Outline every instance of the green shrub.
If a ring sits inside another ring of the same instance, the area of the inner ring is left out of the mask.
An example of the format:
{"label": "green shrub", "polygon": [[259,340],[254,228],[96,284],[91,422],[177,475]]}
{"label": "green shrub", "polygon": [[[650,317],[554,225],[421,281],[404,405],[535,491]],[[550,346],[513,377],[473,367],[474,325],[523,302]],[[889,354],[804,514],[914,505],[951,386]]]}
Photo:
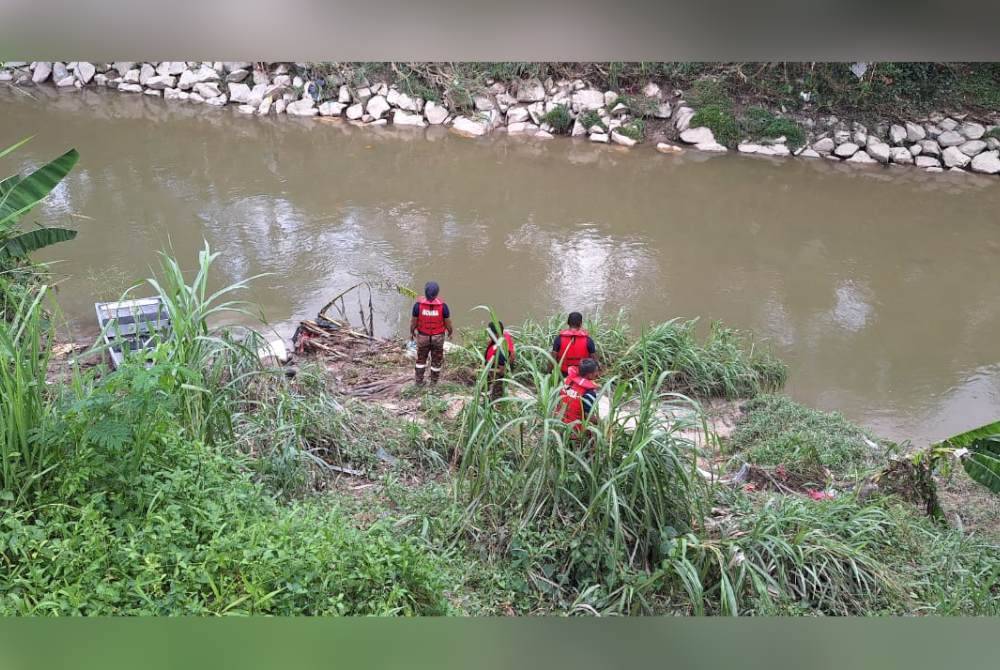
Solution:
{"label": "green shrub", "polygon": [[645,123],[640,119],[635,119],[617,128],[618,132],[638,142],[643,140],[645,132]]}
{"label": "green shrub", "polygon": [[279,506],[243,474],[241,464],[202,444],[158,435],[153,449],[147,449],[137,468],[119,469],[115,452],[96,445],[81,450],[66,469],[75,475],[53,500],[61,504],[6,515],[0,524],[0,614],[103,615],[236,614],[327,615],[443,614],[447,611],[435,562],[411,541],[394,537],[387,526],[379,525],[359,531],[329,502]]}
{"label": "green shrub", "polygon": [[735,146],[740,140],[738,125],[735,116],[728,108],[710,105],[698,109],[690,121],[690,127],[707,127],[711,129],[717,142],[729,147]]}
{"label": "green shrub", "polygon": [[588,110],[581,113],[579,117],[580,122],[587,130],[596,125],[606,131],[607,130],[607,126],[596,111],[592,110]]}
{"label": "green shrub", "polygon": [[689,102],[697,108],[705,108],[712,107],[721,110],[732,110],[733,102],[724,84],[716,79],[706,78],[694,82],[690,93],[687,97]]}
{"label": "green shrub", "polygon": [[[836,474],[845,474],[870,467],[884,459],[887,443],[879,443],[877,439],[836,412],[826,413],[803,406],[784,396],[776,395],[762,395],[743,405],[743,414],[731,438],[730,446],[754,464],[772,466],[781,464],[792,465],[816,460]],[[873,449],[869,442],[877,446]]]}
{"label": "green shrub", "polygon": [[565,105],[557,105],[543,116],[543,120],[550,125],[557,134],[568,134],[572,129],[574,122],[569,110]]}
{"label": "green shrub", "polygon": [[741,117],[739,122],[743,136],[753,139],[770,139],[785,136],[790,147],[795,148],[804,145],[806,133],[800,125],[789,119],[776,116],[766,109],[759,107],[750,107]]}

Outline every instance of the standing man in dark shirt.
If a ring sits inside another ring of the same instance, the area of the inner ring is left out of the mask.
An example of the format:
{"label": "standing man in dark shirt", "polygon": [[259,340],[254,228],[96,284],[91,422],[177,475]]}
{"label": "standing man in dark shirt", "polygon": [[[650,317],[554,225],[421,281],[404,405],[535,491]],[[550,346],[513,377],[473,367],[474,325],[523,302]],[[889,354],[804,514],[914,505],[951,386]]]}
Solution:
{"label": "standing man in dark shirt", "polygon": [[570,367],[578,367],[584,358],[594,357],[596,353],[596,344],[583,327],[583,316],[578,312],[571,312],[568,316],[567,323],[568,327],[560,332],[553,340],[552,355],[559,366],[563,377],[567,377]]}
{"label": "standing man in dark shirt", "polygon": [[429,281],[425,286],[424,297],[413,305],[410,324],[410,335],[417,343],[417,357],[415,367],[415,382],[418,387],[423,385],[428,356],[430,353],[430,381],[433,386],[437,383],[443,365],[445,336],[451,337],[453,332],[448,305],[438,298],[439,288],[437,282]]}

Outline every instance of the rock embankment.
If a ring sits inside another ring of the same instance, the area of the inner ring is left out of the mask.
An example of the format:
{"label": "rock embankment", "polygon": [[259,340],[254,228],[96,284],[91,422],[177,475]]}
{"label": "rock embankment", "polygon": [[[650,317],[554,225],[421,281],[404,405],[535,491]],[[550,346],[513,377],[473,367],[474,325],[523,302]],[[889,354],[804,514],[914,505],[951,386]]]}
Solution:
{"label": "rock embankment", "polygon": [[[6,62],[0,72],[0,80],[23,86],[49,84],[63,89],[105,87],[122,92],[159,97],[165,100],[218,106],[233,105],[242,114],[340,118],[359,126],[395,125],[408,127],[447,126],[455,133],[473,138],[500,132],[543,140],[561,134],[594,142],[631,147],[648,140],[662,153],[680,153],[688,149],[723,153],[729,151],[706,126],[692,127],[697,111],[686,103],[681,90],[668,90],[651,81],[635,94],[600,89],[582,80],[525,79],[508,82],[490,81],[468,94],[461,105],[450,101],[449,96],[425,89],[428,100],[387,81],[370,81],[363,77],[347,81],[338,74],[309,75],[317,70],[307,63],[217,62],[173,61],[151,62],[119,61],[103,63],[75,62]],[[781,157],[823,158],[857,164],[914,166],[930,171],[972,171],[987,174],[1000,174],[1000,131],[995,124],[961,115],[938,114],[902,123],[883,123],[871,128],[833,118],[791,118],[805,129],[805,144],[794,148],[785,137],[745,139],[734,147],[739,153]]]}

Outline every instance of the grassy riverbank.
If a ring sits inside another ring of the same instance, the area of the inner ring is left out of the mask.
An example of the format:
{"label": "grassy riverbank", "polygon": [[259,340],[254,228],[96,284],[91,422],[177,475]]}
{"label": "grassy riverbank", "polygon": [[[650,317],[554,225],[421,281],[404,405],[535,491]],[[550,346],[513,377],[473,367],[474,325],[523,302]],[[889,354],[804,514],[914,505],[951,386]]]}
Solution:
{"label": "grassy riverbank", "polygon": [[[199,275],[188,284],[169,258],[154,285],[170,308],[175,335],[157,346],[150,368],[134,360],[115,373],[99,367],[77,370],[69,384],[47,385],[53,336],[42,314],[45,292],[31,289],[0,328],[0,402],[3,408],[0,549],[0,612],[7,614],[592,614],[690,613],[695,614],[998,614],[1000,555],[995,535],[964,533],[925,518],[914,503],[864,485],[894,448],[844,421],[770,394],[783,384],[786,369],[745,335],[716,325],[700,337],[691,323],[674,321],[636,333],[614,318],[590,324],[602,346],[604,414],[583,447],[553,415],[560,382],[543,368],[552,324],[525,324],[519,331],[521,360],[502,400],[489,402],[471,352],[452,355],[450,381],[440,389],[420,393],[405,385],[391,397],[357,399],[331,377],[323,355],[304,358],[294,379],[259,364],[254,340],[239,342],[207,325],[221,311],[241,308],[232,291],[209,297],[203,288],[215,256],[204,251]],[[717,411],[734,417],[733,431],[711,430]],[[409,373],[386,358],[377,363],[387,376]],[[746,461],[754,466],[749,479],[729,480]]]}

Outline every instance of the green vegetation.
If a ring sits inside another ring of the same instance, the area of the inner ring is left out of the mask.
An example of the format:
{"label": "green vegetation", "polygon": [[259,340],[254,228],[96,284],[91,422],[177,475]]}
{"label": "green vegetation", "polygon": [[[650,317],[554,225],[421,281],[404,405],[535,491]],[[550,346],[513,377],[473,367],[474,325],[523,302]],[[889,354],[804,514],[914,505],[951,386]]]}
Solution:
{"label": "green vegetation", "polygon": [[569,110],[565,105],[557,105],[543,116],[543,120],[550,125],[557,134],[569,134],[572,129],[574,122]]}
{"label": "green vegetation", "polygon": [[731,437],[730,449],[739,453],[751,463],[769,466],[785,465],[801,468],[816,464],[841,474],[868,469],[883,461],[887,446],[850,422],[838,413],[825,413],[797,404],[785,396],[775,395],[761,395],[742,405],[743,416]]}
{"label": "green vegetation", "polygon": [[579,117],[580,122],[587,130],[594,126],[598,126],[606,131],[607,130],[607,126],[596,111],[592,110],[588,110],[581,113]]}
{"label": "green vegetation", "polygon": [[758,107],[751,107],[745,112],[740,121],[742,135],[754,139],[771,139],[783,136],[787,139],[788,147],[797,148],[805,144],[806,136],[804,129],[797,123],[789,119],[776,116],[764,108]]}
{"label": "green vegetation", "polygon": [[789,147],[796,148],[805,144],[806,133],[800,125],[790,119],[777,116],[763,107],[753,106],[739,112],[735,111],[734,102],[720,82],[709,79],[695,81],[691,97],[692,101],[698,109],[691,121],[692,127],[703,126],[710,128],[715,136],[717,141],[731,148],[744,139],[756,140],[771,139],[784,136]]}
{"label": "green vegetation", "polygon": [[988,130],[984,135],[984,138],[993,138],[1000,139],[1000,126]]}
{"label": "green vegetation", "polygon": [[618,132],[636,141],[642,141],[645,135],[645,124],[643,120],[637,118],[619,127]]}

